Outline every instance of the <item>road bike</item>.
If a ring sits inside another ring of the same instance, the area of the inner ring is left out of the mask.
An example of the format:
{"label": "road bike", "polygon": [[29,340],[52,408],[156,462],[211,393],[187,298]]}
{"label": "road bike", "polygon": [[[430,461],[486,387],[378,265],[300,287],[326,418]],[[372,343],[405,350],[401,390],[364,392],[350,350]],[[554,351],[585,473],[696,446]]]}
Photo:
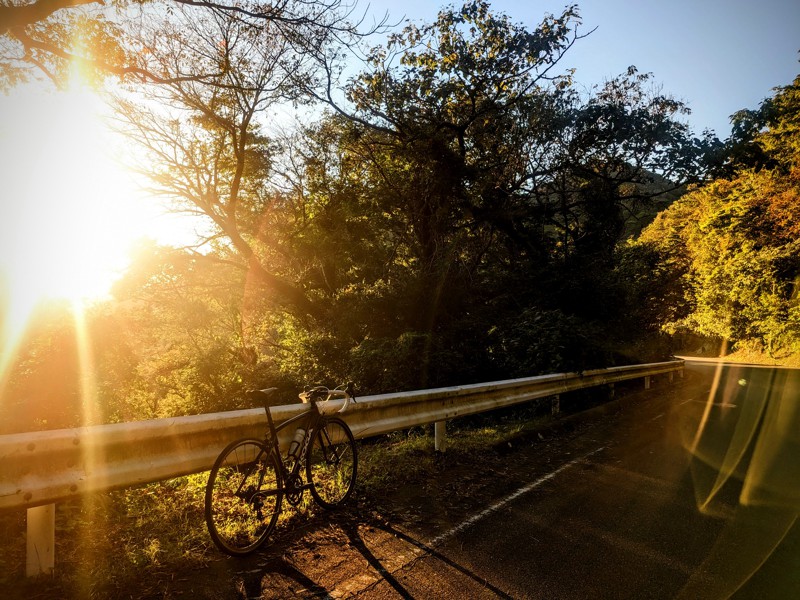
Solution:
{"label": "road bike", "polygon": [[[340,417],[328,416],[327,401],[339,397],[345,401],[339,412],[346,410],[350,401],[355,401],[351,384],[332,389],[322,386],[308,388],[299,396],[309,409],[275,427],[268,401],[277,388],[249,391],[248,397],[264,402],[269,427],[263,440],[252,438],[240,439],[229,444],[216,459],[207,482],[205,500],[205,518],[210,535],[217,548],[230,555],[242,556],[252,553],[262,545],[276,526],[284,499],[295,508],[301,503],[305,491],[309,490],[315,502],[325,509],[332,509],[344,502],[352,494],[357,472],[357,452],[354,437],[348,425]],[[285,457],[281,454],[277,433],[293,425],[297,428]]]}

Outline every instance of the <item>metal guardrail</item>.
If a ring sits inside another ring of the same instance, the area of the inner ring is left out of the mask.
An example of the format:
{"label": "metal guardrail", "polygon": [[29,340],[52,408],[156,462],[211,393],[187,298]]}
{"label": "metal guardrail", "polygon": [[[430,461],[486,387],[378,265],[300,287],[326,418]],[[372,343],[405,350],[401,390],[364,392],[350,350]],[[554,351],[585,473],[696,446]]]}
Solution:
{"label": "metal guardrail", "polygon": [[[237,411],[0,436],[0,509],[30,507],[56,502],[88,493],[135,486],[210,469],[218,453],[231,440],[243,437],[262,437],[266,427],[263,408]],[[678,371],[683,368],[683,360],[631,366],[575,373],[550,375],[480,384],[362,397],[343,415],[358,439],[491,410],[584,388]],[[271,408],[276,424],[302,412],[306,408],[299,404]],[[285,432],[287,445],[292,432]],[[334,406],[343,401],[330,401]]]}
{"label": "metal guardrail", "polygon": [[[130,487],[208,470],[223,447],[232,440],[244,437],[261,438],[267,426],[263,408],[237,411],[0,436],[0,509],[28,508],[28,575],[52,570],[52,542],[54,526],[53,503],[86,494]],[[342,415],[358,439],[437,422],[437,448],[444,429],[438,427],[450,419],[500,408],[581,389],[643,377],[647,388],[652,376],[683,371],[684,360],[573,373],[548,375],[480,384],[361,397]],[[277,424],[306,410],[302,404],[272,407],[272,414]],[[293,432],[285,431],[281,444],[286,449]],[[336,409],[343,401],[329,401]],[[42,546],[51,545],[49,553]]]}

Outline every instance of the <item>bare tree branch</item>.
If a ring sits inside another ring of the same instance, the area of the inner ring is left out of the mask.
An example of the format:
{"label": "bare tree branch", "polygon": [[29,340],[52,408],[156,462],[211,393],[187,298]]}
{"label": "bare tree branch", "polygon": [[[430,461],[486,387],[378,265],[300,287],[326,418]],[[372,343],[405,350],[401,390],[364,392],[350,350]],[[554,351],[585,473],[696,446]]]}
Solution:
{"label": "bare tree branch", "polygon": [[[14,28],[10,33],[15,38],[28,50],[35,49],[43,51],[71,63],[87,65],[104,72],[122,77],[129,75],[137,75],[141,80],[161,84],[167,84],[191,81],[208,81],[220,76],[220,73],[212,73],[167,77],[157,75],[148,70],[133,66],[122,66],[74,54],[61,47],[56,43],[49,40],[35,39],[28,35],[24,28]],[[47,71],[43,64],[32,58],[30,60],[49,75],[52,80],[56,77]]]}

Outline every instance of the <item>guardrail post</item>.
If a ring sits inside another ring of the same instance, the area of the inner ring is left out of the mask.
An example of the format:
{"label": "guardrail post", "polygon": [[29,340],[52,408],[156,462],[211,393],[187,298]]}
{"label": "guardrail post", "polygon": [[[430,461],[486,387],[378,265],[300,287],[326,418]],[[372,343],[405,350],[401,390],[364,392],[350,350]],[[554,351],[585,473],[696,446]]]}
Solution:
{"label": "guardrail post", "polygon": [[444,452],[445,448],[446,438],[445,440],[446,432],[446,421],[437,421],[434,426],[435,446],[435,450],[440,452]]}
{"label": "guardrail post", "polygon": [[557,415],[560,411],[560,395],[554,395],[551,399],[551,415]]}
{"label": "guardrail post", "polygon": [[669,383],[672,384],[674,380],[674,371],[670,371],[669,374]]}
{"label": "guardrail post", "polygon": [[42,574],[52,574],[54,567],[55,517],[55,504],[50,504],[27,509],[27,536],[26,575],[30,577]]}
{"label": "guardrail post", "polygon": [[648,375],[644,377],[644,386],[646,390],[649,390],[651,387],[651,376]]}
{"label": "guardrail post", "polygon": [[609,398],[611,399],[615,398],[615,385],[614,383],[610,383],[609,385],[608,383],[609,393]]}

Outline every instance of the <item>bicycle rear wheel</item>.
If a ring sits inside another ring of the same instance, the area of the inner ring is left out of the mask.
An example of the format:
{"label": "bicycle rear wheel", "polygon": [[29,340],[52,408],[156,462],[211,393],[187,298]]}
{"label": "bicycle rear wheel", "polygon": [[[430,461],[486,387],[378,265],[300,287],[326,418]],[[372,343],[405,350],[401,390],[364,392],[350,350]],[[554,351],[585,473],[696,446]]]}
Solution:
{"label": "bicycle rear wheel", "polygon": [[256,550],[266,539],[276,524],[282,501],[281,480],[275,458],[262,441],[252,439],[234,441],[224,449],[215,462],[210,473],[206,488],[205,505],[205,518],[210,535],[216,546],[225,553],[236,556],[246,555]]}
{"label": "bicycle rear wheel", "polygon": [[326,419],[322,427],[314,431],[307,458],[307,479],[311,484],[310,489],[315,501],[324,508],[334,508],[346,500],[352,492],[357,474],[357,452],[353,434],[345,422],[337,418]]}

